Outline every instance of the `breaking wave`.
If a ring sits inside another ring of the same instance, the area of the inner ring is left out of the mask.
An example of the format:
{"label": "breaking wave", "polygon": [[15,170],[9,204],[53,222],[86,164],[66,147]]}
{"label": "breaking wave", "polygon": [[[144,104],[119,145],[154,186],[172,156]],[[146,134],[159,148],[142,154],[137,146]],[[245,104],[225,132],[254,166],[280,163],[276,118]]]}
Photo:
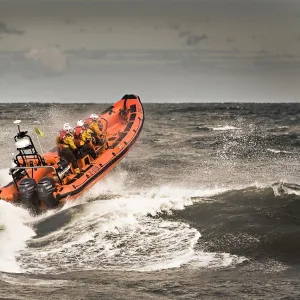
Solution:
{"label": "breaking wave", "polygon": [[269,151],[269,152],[277,154],[282,153],[289,154],[294,152],[282,150],[275,149],[269,148],[266,150]]}
{"label": "breaking wave", "polygon": [[[202,267],[221,267],[242,261],[244,259],[230,254],[204,252],[196,249],[196,245],[201,235],[199,231],[184,222],[176,220],[165,220],[161,214],[172,214],[172,210],[181,210],[188,206],[193,204],[192,198],[208,197],[222,192],[226,189],[217,189],[189,190],[165,186],[154,188],[142,193],[131,192],[127,194],[123,192],[121,196],[115,192],[120,192],[120,186],[112,191],[109,186],[99,183],[90,191],[90,195],[98,192],[98,196],[92,202],[82,203],[81,205],[65,207],[58,213],[41,218],[36,225],[36,236],[28,241],[28,247],[19,252],[17,259],[23,272],[36,273],[63,272],[74,270],[99,270],[104,269],[148,271],[179,267],[191,263],[196,263]],[[49,230],[49,226],[54,226],[55,230]],[[106,193],[106,199],[102,195]]]}
{"label": "breaking wave", "polygon": [[235,130],[241,130],[241,128],[238,128],[233,126],[227,125],[224,126],[220,125],[216,126],[218,127],[213,127],[211,128],[215,131],[220,131]]}
{"label": "breaking wave", "polygon": [[26,247],[26,241],[35,235],[34,230],[29,226],[24,224],[32,219],[28,211],[3,201],[0,201],[0,266],[0,271],[11,272],[21,272],[20,267],[16,259],[16,255],[18,252]]}

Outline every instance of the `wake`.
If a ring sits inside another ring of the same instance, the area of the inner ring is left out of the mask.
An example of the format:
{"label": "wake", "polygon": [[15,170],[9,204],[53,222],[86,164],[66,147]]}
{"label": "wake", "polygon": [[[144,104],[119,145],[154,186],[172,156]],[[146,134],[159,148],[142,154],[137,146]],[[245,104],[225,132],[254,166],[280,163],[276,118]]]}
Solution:
{"label": "wake", "polygon": [[[65,206],[59,209],[50,211],[36,217],[31,216],[26,210],[1,201],[0,217],[0,225],[3,229],[0,233],[1,245],[8,245],[0,250],[0,271],[10,272],[41,273],[63,272],[81,270],[99,270],[103,269],[120,270],[151,271],[179,267],[191,264],[201,267],[222,267],[240,262],[245,259],[224,253],[208,253],[197,249],[197,243],[202,234],[185,222],[165,220],[159,215],[163,212],[169,214],[174,210],[182,210],[187,206],[193,205],[193,198],[209,197],[225,192],[227,189],[188,189],[165,186],[139,191],[130,191],[124,192],[124,184],[127,175],[125,171],[111,174],[92,188],[82,197],[76,201],[67,202]],[[34,228],[38,231],[40,226],[50,226],[55,229],[42,236],[36,235]],[[69,219],[59,227],[55,220],[58,213],[70,215]],[[42,223],[47,219],[48,225]],[[81,209],[72,209],[77,207]]]}

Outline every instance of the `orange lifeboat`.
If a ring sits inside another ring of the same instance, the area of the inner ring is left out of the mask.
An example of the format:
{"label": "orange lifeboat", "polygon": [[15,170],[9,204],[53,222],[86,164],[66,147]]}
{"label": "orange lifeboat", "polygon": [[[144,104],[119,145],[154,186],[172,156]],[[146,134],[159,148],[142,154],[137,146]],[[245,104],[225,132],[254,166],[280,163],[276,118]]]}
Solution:
{"label": "orange lifeboat", "polygon": [[19,203],[28,207],[33,208],[34,211],[39,212],[49,208],[54,208],[68,200],[75,199],[104,177],[128,152],[134,144],[138,137],[142,129],[144,120],[144,114],[142,105],[139,97],[135,95],[126,95],[120,100],[98,115],[105,138],[105,142],[100,146],[95,146],[91,144],[98,156],[94,159],[88,154],[83,157],[78,159],[78,165],[81,170],[81,174],[76,174],[70,164],[60,158],[56,150],[40,155],[37,151],[27,131],[21,131],[18,124],[19,133],[14,137],[16,147],[19,152],[14,159],[15,167],[9,169],[13,179],[9,184],[0,189],[0,199],[10,202]]}

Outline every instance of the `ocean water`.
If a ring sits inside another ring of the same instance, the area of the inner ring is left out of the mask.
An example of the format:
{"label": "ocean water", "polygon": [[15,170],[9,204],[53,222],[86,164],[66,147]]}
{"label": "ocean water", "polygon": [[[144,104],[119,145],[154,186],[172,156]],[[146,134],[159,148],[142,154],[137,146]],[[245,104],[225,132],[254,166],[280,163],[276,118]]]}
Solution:
{"label": "ocean water", "polygon": [[[50,211],[38,216],[32,216],[27,210],[0,201],[0,299],[277,299],[300,299],[300,186],[299,162],[300,156],[300,104],[251,104],[225,103],[221,104],[146,104],[144,128],[134,147],[113,171],[75,202],[69,202],[62,208]],[[35,142],[44,152],[53,147],[55,135],[65,121],[75,124],[77,119],[105,109],[107,105],[101,104],[0,104],[1,142],[0,183],[4,184],[10,180],[8,173],[13,145],[13,136],[16,130],[13,120],[22,119],[21,127],[33,134],[33,127],[37,126],[45,132],[45,138]]]}

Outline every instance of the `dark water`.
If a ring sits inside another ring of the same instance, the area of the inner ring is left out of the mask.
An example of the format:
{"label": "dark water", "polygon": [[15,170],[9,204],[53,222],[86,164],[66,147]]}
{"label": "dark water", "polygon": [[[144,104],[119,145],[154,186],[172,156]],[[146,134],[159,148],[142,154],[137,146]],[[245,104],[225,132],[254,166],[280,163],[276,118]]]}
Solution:
{"label": "dark water", "polygon": [[[75,203],[69,203],[60,211],[51,211],[42,216],[32,217],[26,210],[0,202],[0,298],[5,299],[246,299],[300,299],[300,190],[299,186],[300,130],[300,104],[146,104],[145,109],[146,120],[143,131],[135,146],[124,160],[101,182]],[[39,128],[46,132],[46,138],[40,141],[43,149],[51,149],[57,131],[63,123],[85,117],[92,112],[102,111],[107,105],[99,104],[83,105],[1,104],[1,144],[0,153],[2,157],[0,178],[1,184],[8,180],[7,169],[13,148],[12,135],[15,129],[12,120],[19,118],[24,120],[22,126],[32,132],[34,121],[40,121]]]}

